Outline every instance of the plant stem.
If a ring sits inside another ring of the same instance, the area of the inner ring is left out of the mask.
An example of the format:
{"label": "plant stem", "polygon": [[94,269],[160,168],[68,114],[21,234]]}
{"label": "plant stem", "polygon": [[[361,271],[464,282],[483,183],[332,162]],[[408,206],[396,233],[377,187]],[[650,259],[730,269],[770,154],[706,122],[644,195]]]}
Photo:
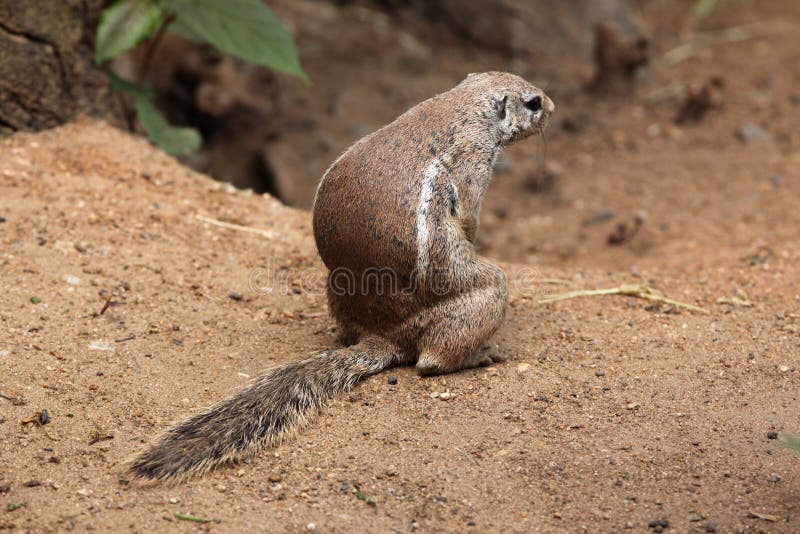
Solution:
{"label": "plant stem", "polygon": [[155,52],[165,33],[168,27],[175,19],[175,14],[173,13],[167,16],[162,22],[149,43],[143,60],[139,67],[137,75],[137,81],[140,86],[149,70],[150,65]]}
{"label": "plant stem", "polygon": [[194,516],[189,514],[179,513],[177,512],[173,514],[176,518],[181,520],[199,523],[207,523],[211,522],[211,520]]}

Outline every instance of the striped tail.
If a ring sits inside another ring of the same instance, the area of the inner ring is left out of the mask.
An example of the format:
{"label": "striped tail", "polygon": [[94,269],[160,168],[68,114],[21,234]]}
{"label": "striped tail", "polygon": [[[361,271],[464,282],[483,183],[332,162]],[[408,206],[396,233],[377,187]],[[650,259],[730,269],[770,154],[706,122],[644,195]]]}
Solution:
{"label": "striped tail", "polygon": [[240,459],[254,455],[264,448],[274,446],[284,438],[301,429],[327,400],[350,389],[358,381],[383,370],[396,361],[394,355],[383,347],[370,344],[360,343],[350,347],[327,351],[274,369],[256,379],[240,392],[205,411],[190,418],[169,430],[148,450],[135,458],[130,465],[130,472],[139,477],[152,480],[180,479],[205,473],[222,464],[233,463]]}

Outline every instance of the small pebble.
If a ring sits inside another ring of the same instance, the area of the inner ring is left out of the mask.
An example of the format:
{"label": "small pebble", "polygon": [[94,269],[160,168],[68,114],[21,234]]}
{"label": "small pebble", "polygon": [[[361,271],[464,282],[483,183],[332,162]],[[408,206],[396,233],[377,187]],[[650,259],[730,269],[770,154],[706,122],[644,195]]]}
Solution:
{"label": "small pebble", "polygon": [[226,486],[222,484],[219,484],[214,488],[221,493],[223,493],[227,491],[227,487]]}
{"label": "small pebble", "polygon": [[790,369],[790,367],[785,365],[780,365],[779,368],[780,372],[784,373],[789,371]]}
{"label": "small pebble", "polygon": [[389,376],[387,379],[387,383],[390,385],[396,385],[398,381],[397,377],[395,376]]}
{"label": "small pebble", "polygon": [[450,400],[454,395],[449,390],[439,394],[438,398],[441,400]]}
{"label": "small pebble", "polygon": [[173,498],[169,498],[169,503],[174,504],[176,504],[180,502],[178,498],[172,497]]}
{"label": "small pebble", "polygon": [[639,408],[639,404],[635,402],[634,402],[627,404],[626,407],[629,410],[636,410]]}
{"label": "small pebble", "polygon": [[517,372],[522,373],[523,373],[529,370],[531,366],[527,363],[522,363],[517,366]]}
{"label": "small pebble", "polygon": [[771,431],[767,433],[767,438],[771,440],[774,440],[778,438],[778,433],[774,431]]}
{"label": "small pebble", "polygon": [[82,489],[84,488],[77,490],[77,494],[83,497],[88,497],[90,493],[87,489]]}
{"label": "small pebble", "polygon": [[652,520],[648,523],[648,527],[652,529],[656,532],[663,532],[664,530],[669,528],[669,521],[664,519],[658,519],[656,520]]}
{"label": "small pebble", "polygon": [[397,476],[398,473],[395,466],[391,465],[386,469],[386,476],[392,477]]}
{"label": "small pebble", "polygon": [[277,483],[282,481],[282,476],[278,473],[273,473],[268,476],[268,480],[273,483]]}
{"label": "small pebble", "polygon": [[781,476],[776,473],[772,473],[774,474],[770,474],[767,478],[767,481],[771,483],[776,483],[781,481]]}
{"label": "small pebble", "polygon": [[759,141],[772,141],[772,135],[761,127],[753,123],[748,122],[742,124],[737,131],[737,135],[739,139],[747,143]]}
{"label": "small pebble", "polygon": [[600,377],[606,376],[605,375],[605,371],[603,370],[599,370],[595,371],[595,376]]}
{"label": "small pebble", "polygon": [[79,277],[71,275],[65,275],[64,278],[67,284],[71,285],[76,286],[80,285],[81,281]]}
{"label": "small pebble", "polygon": [[582,225],[585,227],[609,221],[613,219],[617,214],[611,209],[607,209],[596,213],[586,218],[582,221]]}
{"label": "small pebble", "polygon": [[112,344],[103,340],[96,340],[89,344],[89,349],[93,350],[106,351],[115,351],[115,346]]}
{"label": "small pebble", "polygon": [[705,527],[705,531],[709,533],[715,533],[719,530],[718,529],[716,525],[712,523],[708,523]]}
{"label": "small pebble", "polygon": [[317,526],[315,523],[311,522],[306,525],[306,529],[309,531],[316,531],[317,527]]}
{"label": "small pebble", "polygon": [[38,417],[38,420],[41,425],[45,425],[49,423],[51,420],[51,418],[47,409],[45,407],[40,413]]}
{"label": "small pebble", "polygon": [[241,293],[235,292],[229,292],[228,295],[229,298],[235,301],[240,301],[243,299],[243,295]]}

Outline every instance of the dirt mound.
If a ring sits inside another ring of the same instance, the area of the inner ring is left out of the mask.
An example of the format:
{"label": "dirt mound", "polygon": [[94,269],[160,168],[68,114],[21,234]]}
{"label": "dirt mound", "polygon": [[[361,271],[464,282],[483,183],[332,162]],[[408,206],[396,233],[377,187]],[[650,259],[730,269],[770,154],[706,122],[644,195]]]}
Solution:
{"label": "dirt mound", "polygon": [[[25,506],[0,513],[0,526],[17,531],[87,530],[148,532],[198,528],[174,515],[183,512],[218,522],[223,531],[296,531],[313,526],[318,530],[571,531],[643,531],[663,520],[679,531],[746,528],[797,531],[797,458],[771,437],[784,430],[797,430],[798,337],[800,297],[797,244],[777,238],[748,253],[751,242],[717,258],[678,248],[662,270],[651,260],[642,279],[582,263],[578,270],[506,264],[513,285],[509,317],[493,343],[508,362],[444,377],[420,379],[411,368],[400,368],[370,379],[330,405],[301,436],[256,459],[177,486],[138,487],[120,476],[122,462],[177,419],[230,393],[265,368],[332,345],[335,339],[321,290],[324,272],[315,254],[308,213],[284,207],[274,199],[240,192],[190,171],[141,141],[99,123],[82,123],[35,135],[18,135],[0,143],[0,281],[0,394],[0,504]],[[675,298],[707,306],[710,317],[623,297],[601,297],[540,306],[536,300],[548,292],[615,285],[625,281],[653,284]],[[44,428],[19,422],[46,408],[51,420]],[[447,391],[453,395],[447,401],[431,394]],[[558,224],[575,216],[560,211]]]}

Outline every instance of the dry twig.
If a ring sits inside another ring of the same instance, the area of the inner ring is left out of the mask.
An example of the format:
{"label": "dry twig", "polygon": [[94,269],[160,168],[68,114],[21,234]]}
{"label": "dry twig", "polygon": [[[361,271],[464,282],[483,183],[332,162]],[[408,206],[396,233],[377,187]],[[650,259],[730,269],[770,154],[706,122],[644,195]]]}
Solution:
{"label": "dry twig", "polygon": [[267,230],[250,227],[221,221],[198,214],[196,214],[196,218],[204,222],[224,228],[260,235],[269,239],[275,239],[276,237],[275,233]]}
{"label": "dry twig", "polygon": [[28,418],[20,420],[20,424],[24,425],[29,424],[33,424],[41,428],[45,433],[48,438],[53,441],[60,441],[61,438],[53,434],[51,434],[45,425],[49,422],[50,418],[46,410],[36,413]]}
{"label": "dry twig", "polygon": [[644,299],[649,301],[661,303],[686,309],[693,312],[705,315],[711,314],[707,309],[690,304],[677,301],[667,298],[659,291],[646,286],[624,284],[616,288],[574,291],[550,296],[538,301],[541,304],[550,303],[580,297],[588,296],[619,295],[630,296]]}
{"label": "dry twig", "polygon": [[735,296],[729,297],[722,297],[718,298],[716,302],[719,304],[724,304],[732,306],[753,307],[754,303],[742,292],[737,292]]}

